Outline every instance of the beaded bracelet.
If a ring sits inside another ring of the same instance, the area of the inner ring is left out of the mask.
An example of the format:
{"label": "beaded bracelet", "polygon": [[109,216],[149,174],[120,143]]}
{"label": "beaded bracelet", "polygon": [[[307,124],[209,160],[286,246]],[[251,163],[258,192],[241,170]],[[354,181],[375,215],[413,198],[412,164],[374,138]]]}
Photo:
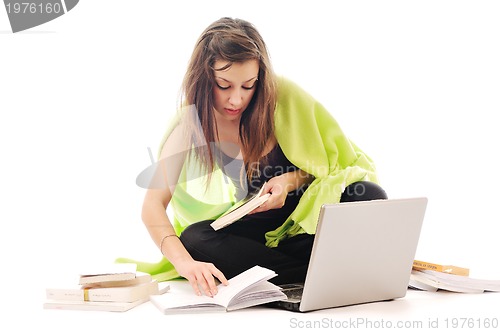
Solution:
{"label": "beaded bracelet", "polygon": [[178,235],[174,234],[167,234],[169,235],[165,235],[161,240],[159,248],[161,253],[162,253],[163,256],[163,251],[162,249],[164,240],[169,237],[175,236],[175,237]]}

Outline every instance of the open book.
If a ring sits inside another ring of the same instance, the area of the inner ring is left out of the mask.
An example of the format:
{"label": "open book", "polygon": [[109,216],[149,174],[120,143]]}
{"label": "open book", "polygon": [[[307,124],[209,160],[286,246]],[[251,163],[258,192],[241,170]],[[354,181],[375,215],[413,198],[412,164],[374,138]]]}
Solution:
{"label": "open book", "polygon": [[204,296],[196,296],[188,281],[174,281],[170,283],[170,291],[162,295],[153,295],[149,297],[151,301],[163,314],[204,312],[211,311],[229,311],[258,305],[275,301],[282,300],[287,298],[280,288],[267,280],[277,275],[274,271],[258,266],[256,266],[228,280],[229,284],[225,286],[221,284],[218,287],[218,292],[214,297]]}
{"label": "open book", "polygon": [[446,290],[452,292],[469,293],[500,292],[500,280],[492,280],[472,278],[465,276],[430,270],[412,270],[408,287],[416,289],[430,291]]}
{"label": "open book", "polygon": [[228,210],[211,224],[211,225],[214,230],[218,230],[227,226],[231,224],[240,219],[247,214],[264,203],[270,196],[271,194],[269,193],[262,195],[265,183],[258,192],[254,193],[250,193],[243,199],[236,203]]}

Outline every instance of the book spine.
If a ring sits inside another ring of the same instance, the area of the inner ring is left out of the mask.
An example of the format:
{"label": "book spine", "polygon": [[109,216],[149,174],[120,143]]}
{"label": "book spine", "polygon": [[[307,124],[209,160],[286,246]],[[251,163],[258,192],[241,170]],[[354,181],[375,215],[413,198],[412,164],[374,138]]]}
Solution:
{"label": "book spine", "polygon": [[121,281],[134,279],[136,276],[136,274],[131,272],[129,273],[125,273],[106,275],[83,276],[80,276],[79,283],[80,285],[84,285],[94,283],[113,281]]}
{"label": "book spine", "polygon": [[413,266],[413,268],[418,269],[431,270],[435,271],[442,272],[443,266],[436,264],[429,263],[421,261],[414,261]]}
{"label": "book spine", "polygon": [[152,282],[153,279],[152,279],[151,275],[147,274],[148,275],[144,275],[136,276],[136,278],[128,280],[108,281],[101,282],[95,283],[89,283],[85,284],[85,287],[92,288],[99,288],[118,287],[122,287],[139,285],[140,284]]}
{"label": "book spine", "polygon": [[85,293],[83,289],[47,289],[46,292],[46,298],[50,300],[57,300],[78,301],[83,301],[85,297]]}
{"label": "book spine", "polygon": [[102,311],[123,312],[135,307],[149,300],[149,298],[144,298],[133,302],[98,302],[76,301],[71,301],[49,300],[43,304],[43,308],[46,309],[73,310],[83,310]]}
{"label": "book spine", "polygon": [[129,287],[100,288],[90,289],[88,291],[88,301],[103,302],[133,302],[145,297],[159,293],[158,292],[158,284],[156,280],[155,281],[145,284]]}
{"label": "book spine", "polygon": [[414,261],[413,266],[414,269],[419,270],[428,270],[457,275],[468,276],[469,274],[469,269],[455,266],[451,265],[443,265],[431,263],[420,261]]}
{"label": "book spine", "polygon": [[48,300],[78,301],[97,302],[133,302],[149,296],[158,294],[159,290],[157,280],[146,284],[136,286],[126,287],[101,288],[73,289],[48,289],[46,293]]}

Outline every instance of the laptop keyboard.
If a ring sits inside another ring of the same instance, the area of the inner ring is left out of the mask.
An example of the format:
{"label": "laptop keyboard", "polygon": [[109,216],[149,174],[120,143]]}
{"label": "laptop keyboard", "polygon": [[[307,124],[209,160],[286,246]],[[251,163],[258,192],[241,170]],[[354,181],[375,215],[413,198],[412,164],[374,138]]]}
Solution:
{"label": "laptop keyboard", "polygon": [[285,285],[280,285],[281,289],[282,287],[282,292],[286,295],[289,300],[300,300],[303,292],[303,285],[301,284],[287,284]]}

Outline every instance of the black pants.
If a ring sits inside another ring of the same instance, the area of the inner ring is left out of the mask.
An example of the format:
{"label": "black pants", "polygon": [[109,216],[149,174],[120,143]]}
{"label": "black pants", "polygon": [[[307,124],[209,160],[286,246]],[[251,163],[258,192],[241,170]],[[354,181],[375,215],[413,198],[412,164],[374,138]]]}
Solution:
{"label": "black pants", "polygon": [[[268,268],[275,271],[278,275],[270,281],[279,284],[298,282],[304,282],[314,239],[314,235],[300,234],[284,240],[275,248],[266,247],[264,234],[268,231],[273,230],[280,226],[285,220],[271,220],[252,218],[252,216],[246,216],[241,220],[216,232],[210,226],[212,220],[202,221],[189,226],[183,232],[180,237],[183,244],[194,259],[212,263],[223,272],[226,278],[230,278],[256,265]],[[363,201],[378,199],[388,199],[385,191],[375,183],[362,181],[351,184],[346,188],[341,198],[341,202]]]}

